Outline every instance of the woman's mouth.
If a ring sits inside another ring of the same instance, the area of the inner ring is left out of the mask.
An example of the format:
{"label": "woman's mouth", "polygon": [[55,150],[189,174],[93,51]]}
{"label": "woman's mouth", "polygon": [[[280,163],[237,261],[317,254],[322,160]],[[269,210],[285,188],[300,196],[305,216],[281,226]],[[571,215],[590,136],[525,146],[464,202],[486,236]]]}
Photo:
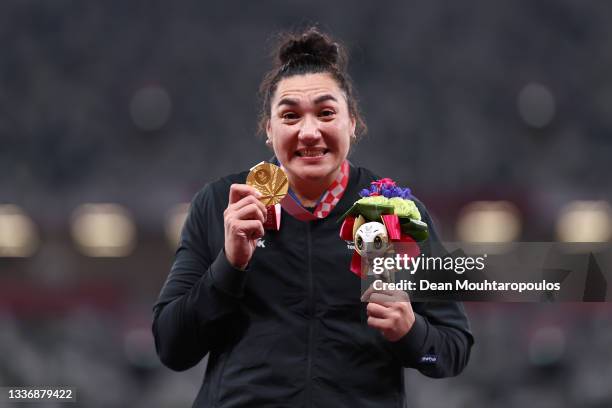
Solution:
{"label": "woman's mouth", "polygon": [[315,158],[324,156],[325,154],[329,152],[329,149],[321,148],[304,148],[306,149],[301,149],[296,151],[296,155],[299,157],[308,158]]}

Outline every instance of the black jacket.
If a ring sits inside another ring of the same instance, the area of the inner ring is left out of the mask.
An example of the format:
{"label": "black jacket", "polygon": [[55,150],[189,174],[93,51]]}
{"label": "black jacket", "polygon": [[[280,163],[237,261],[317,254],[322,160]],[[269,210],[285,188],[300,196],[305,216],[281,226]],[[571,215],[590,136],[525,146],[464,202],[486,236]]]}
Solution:
{"label": "black jacket", "polygon": [[[358,192],[376,178],[369,170],[351,166],[348,188],[342,199],[326,219],[303,223],[283,211],[280,231],[267,231],[245,272],[235,269],[227,262],[223,249],[224,239],[223,212],[227,205],[229,188],[232,183],[245,183],[247,172],[233,175],[207,185],[194,197],[171,271],[154,308],[153,331],[158,354],[165,365],[174,370],[185,370],[197,364],[206,354],[210,352],[205,378],[193,407],[404,407],[403,367],[412,367],[431,377],[456,376],[466,366],[473,341],[462,305],[458,303],[412,303],[417,318],[409,333],[397,342],[389,342],[376,330],[368,326],[364,303],[360,302],[360,279],[349,271],[352,250],[339,236],[338,217],[346,211],[358,197]],[[431,240],[437,239],[431,220],[423,206],[418,203],[423,219],[431,226]]]}

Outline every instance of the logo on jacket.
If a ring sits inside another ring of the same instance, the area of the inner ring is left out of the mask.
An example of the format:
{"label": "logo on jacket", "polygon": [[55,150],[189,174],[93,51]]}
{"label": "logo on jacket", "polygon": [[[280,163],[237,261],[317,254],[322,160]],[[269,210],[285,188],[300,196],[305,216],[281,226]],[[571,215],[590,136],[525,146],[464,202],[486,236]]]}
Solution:
{"label": "logo on jacket", "polygon": [[256,241],[256,247],[259,248],[265,248],[265,240],[264,240],[260,238]]}
{"label": "logo on jacket", "polygon": [[426,363],[433,364],[437,362],[437,356],[433,354],[425,354],[427,355],[423,355],[420,360],[421,363]]}

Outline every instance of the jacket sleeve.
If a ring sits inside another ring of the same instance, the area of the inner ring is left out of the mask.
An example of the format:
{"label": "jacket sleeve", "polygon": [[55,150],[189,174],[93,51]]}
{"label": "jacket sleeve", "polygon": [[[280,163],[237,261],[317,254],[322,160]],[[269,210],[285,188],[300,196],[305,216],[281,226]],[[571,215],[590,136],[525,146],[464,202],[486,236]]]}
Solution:
{"label": "jacket sleeve", "polygon": [[229,263],[222,249],[216,249],[212,242],[216,236],[219,242],[223,242],[223,222],[218,220],[222,215],[224,205],[216,201],[210,184],[197,194],[192,201],[190,209],[182,231],[180,241],[171,270],[153,309],[153,324],[152,328],[157,352],[163,364],[174,370],[185,370],[194,366],[204,357],[213,346],[221,341],[221,328],[238,306],[244,290],[247,272],[233,268]]}
{"label": "jacket sleeve", "polygon": [[[469,323],[462,303],[445,301],[433,302],[412,302],[412,306],[415,314],[415,321],[410,331],[398,341],[391,344],[393,352],[399,359],[403,366],[415,368],[426,376],[437,378],[455,376],[461,373],[469,361],[470,353],[474,340],[469,327]],[[422,250],[427,254],[432,254],[432,246],[439,246],[439,240],[432,221],[421,202],[415,201],[424,221],[429,225],[429,238]]]}

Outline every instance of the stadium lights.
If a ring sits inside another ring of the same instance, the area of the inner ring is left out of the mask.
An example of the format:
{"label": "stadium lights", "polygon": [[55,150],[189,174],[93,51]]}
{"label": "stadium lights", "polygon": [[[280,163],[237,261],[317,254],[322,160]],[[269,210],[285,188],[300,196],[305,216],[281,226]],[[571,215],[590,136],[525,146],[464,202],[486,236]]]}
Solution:
{"label": "stadium lights", "polygon": [[566,205],[560,212],[556,228],[557,239],[562,242],[608,242],[612,236],[612,211],[610,205],[604,201],[573,201]]}
{"label": "stadium lights", "polygon": [[25,213],[22,209],[15,205],[9,204],[4,204],[0,206],[0,257],[30,257],[36,250],[39,243],[38,231],[34,223]]}
{"label": "stadium lights", "polygon": [[180,234],[187,216],[190,204],[188,203],[181,203],[176,205],[169,210],[166,218],[166,222],[165,226],[166,236],[169,244],[174,251],[177,247],[179,242]]}
{"label": "stadium lights", "polygon": [[520,235],[522,226],[519,212],[515,205],[507,201],[477,201],[469,204],[464,207],[461,212],[458,220],[456,229],[459,240],[472,243],[507,243],[515,241]]}
{"label": "stadium lights", "polygon": [[94,257],[123,257],[129,255],[135,246],[136,238],[136,228],[128,211],[118,204],[103,203],[105,204],[83,204],[75,210],[72,216],[71,230],[73,239],[82,253],[87,256]]}

